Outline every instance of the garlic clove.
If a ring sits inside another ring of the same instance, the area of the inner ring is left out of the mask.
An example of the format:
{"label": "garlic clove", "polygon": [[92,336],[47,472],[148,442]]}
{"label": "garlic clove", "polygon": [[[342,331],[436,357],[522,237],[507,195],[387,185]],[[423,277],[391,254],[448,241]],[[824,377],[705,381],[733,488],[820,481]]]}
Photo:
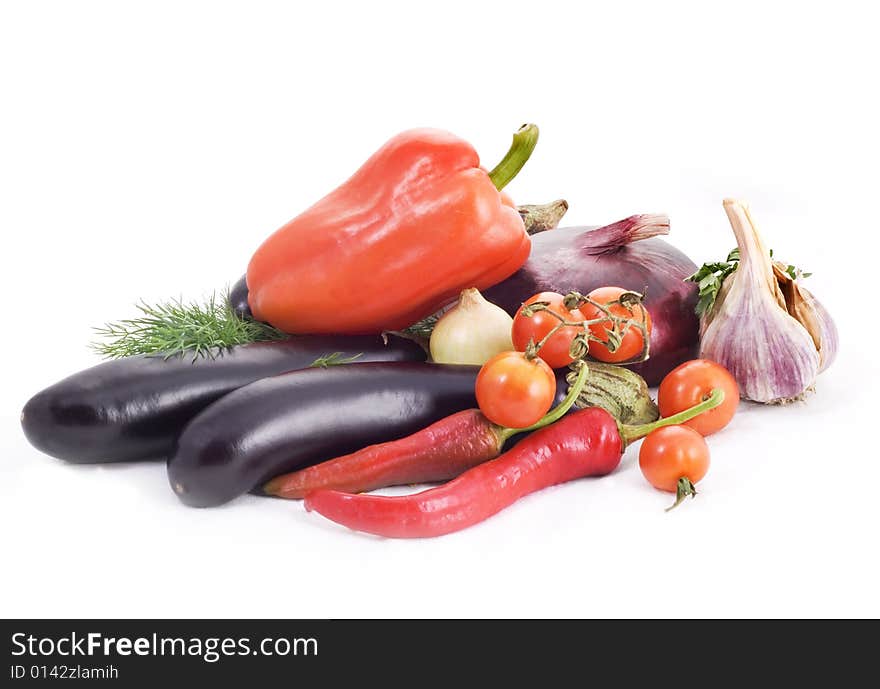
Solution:
{"label": "garlic clove", "polygon": [[836,326],[829,313],[825,308],[808,290],[801,288],[801,291],[807,300],[812,300],[812,307],[815,313],[817,322],[819,326],[821,345],[819,352],[820,358],[820,365],[819,372],[825,371],[836,358],[839,347],[839,338]]}
{"label": "garlic clove", "polygon": [[745,204],[726,198],[724,205],[740,250],[740,262],[735,272],[728,276],[705,323],[701,344],[701,356],[714,360],[727,368],[738,382],[743,398],[766,403],[780,403],[798,399],[813,386],[820,364],[819,354],[809,331],[788,312],[783,292],[775,276],[769,250],[765,246]]}
{"label": "garlic clove", "polygon": [[786,264],[774,260],[773,267],[774,273],[783,295],[788,313],[798,321],[809,333],[819,354],[820,360],[819,372],[824,371],[833,361],[836,356],[839,341],[836,327],[827,310],[816,300],[814,296],[786,271]]}
{"label": "garlic clove", "polygon": [[808,332],[799,323],[767,296],[753,295],[744,290],[744,295],[736,294],[734,286],[723,305],[723,310],[706,330],[701,345],[701,356],[715,361],[726,367],[737,381],[743,398],[765,403],[779,403],[797,399],[814,384],[819,368],[819,355]]}

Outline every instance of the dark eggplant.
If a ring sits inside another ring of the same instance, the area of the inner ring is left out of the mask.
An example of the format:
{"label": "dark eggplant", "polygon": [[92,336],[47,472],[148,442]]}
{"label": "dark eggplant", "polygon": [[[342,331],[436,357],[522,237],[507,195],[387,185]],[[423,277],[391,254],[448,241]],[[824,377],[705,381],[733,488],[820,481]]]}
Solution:
{"label": "dark eggplant", "polygon": [[47,388],[29,400],[23,410],[21,420],[24,432],[31,444],[47,454],[76,463],[112,462],[165,458],[172,452],[176,437],[187,422],[200,411],[227,393],[264,377],[310,366],[318,358],[338,352],[345,356],[361,355],[357,361],[422,361],[427,357],[422,348],[410,341],[392,336],[386,340],[378,336],[298,336],[285,341],[247,344],[220,352],[211,358],[180,355],[165,359],[161,356],[134,356],[102,363],[73,375]]}
{"label": "dark eggplant", "polygon": [[167,468],[170,484],[183,503],[196,507],[218,506],[266,483],[270,478],[375,444],[406,436],[452,413],[476,406],[474,387],[479,367],[420,363],[359,363],[324,369],[306,369],[260,380],[233,392],[203,410],[183,429]]}
{"label": "dark eggplant", "polygon": [[248,299],[249,292],[246,280],[246,275],[243,275],[234,285],[229,292],[228,297],[229,304],[234,312],[241,318],[246,319],[252,319],[253,317],[249,304]]}

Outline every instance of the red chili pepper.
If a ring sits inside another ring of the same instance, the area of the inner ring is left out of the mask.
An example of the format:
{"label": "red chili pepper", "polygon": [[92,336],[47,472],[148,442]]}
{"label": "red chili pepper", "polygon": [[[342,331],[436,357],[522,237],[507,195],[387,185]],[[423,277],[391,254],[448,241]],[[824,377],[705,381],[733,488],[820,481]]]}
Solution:
{"label": "red chili pepper", "polygon": [[352,494],[329,490],[318,490],[306,496],[305,507],[352,529],[388,537],[405,538],[439,536],[460,530],[484,520],[500,511],[525,495],[547,487],[582,477],[604,475],[616,469],[628,441],[643,437],[656,428],[681,423],[722,403],[724,392],[716,389],[707,400],[680,414],[648,424],[633,426],[620,425],[606,410],[596,407],[580,410],[522,440],[517,446],[495,459],[473,468],[446,484],[414,495],[394,497]]}
{"label": "red chili pepper", "polygon": [[512,275],[526,260],[531,246],[522,218],[508,197],[498,192],[524,165],[537,142],[538,130],[534,125],[525,125],[515,134],[511,150],[490,173],[480,167],[479,155],[470,144],[447,132],[423,128],[400,133],[385,144],[345,183],[271,235],[254,253],[247,270],[248,301],[254,316],[284,331],[301,334],[367,334],[407,327],[453,300],[465,288],[485,289]]}
{"label": "red chili pepper", "polygon": [[533,426],[521,429],[505,428],[492,423],[478,409],[470,409],[451,415],[403,439],[374,445],[271,480],[262,488],[267,494],[290,499],[299,499],[316,489],[331,489],[350,492],[363,492],[386,486],[444,481],[456,477],[463,472],[498,456],[507,440],[517,433],[536,430],[552,423],[566,414],[577,399],[587,379],[588,367],[582,366],[565,399]]}
{"label": "red chili pepper", "polygon": [[266,484],[263,489],[267,494],[290,499],[300,499],[310,492],[321,488],[352,492],[361,492],[387,486],[445,481],[476,465],[498,456],[502,444],[495,427],[476,409],[468,409],[445,418],[412,435],[399,440],[373,445],[353,453],[335,458],[307,468],[277,477]]}

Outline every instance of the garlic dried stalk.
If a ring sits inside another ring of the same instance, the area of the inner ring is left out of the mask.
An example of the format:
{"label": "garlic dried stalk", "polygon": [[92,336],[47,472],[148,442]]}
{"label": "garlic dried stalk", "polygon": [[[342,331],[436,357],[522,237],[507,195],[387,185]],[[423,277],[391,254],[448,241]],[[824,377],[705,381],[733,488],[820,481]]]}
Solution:
{"label": "garlic dried stalk", "polygon": [[712,306],[701,316],[701,356],[723,364],[736,379],[744,398],[763,403],[783,403],[800,399],[813,387],[817,374],[831,363],[837,351],[837,330],[827,312],[787,269],[786,265],[773,260],[757,229],[746,204],[727,198],[723,205],[734,232],[739,250],[739,262],[735,270],[725,278]]}

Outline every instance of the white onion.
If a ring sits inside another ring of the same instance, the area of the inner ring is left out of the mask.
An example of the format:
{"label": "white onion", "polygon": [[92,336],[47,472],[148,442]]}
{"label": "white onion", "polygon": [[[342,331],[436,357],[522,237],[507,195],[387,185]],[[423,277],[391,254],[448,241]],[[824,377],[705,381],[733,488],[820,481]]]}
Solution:
{"label": "white onion", "polygon": [[441,316],[435,325],[430,340],[430,351],[433,361],[438,363],[482,365],[496,354],[513,349],[511,334],[513,319],[501,308],[487,301],[476,288],[470,288],[461,292],[458,303]]}

